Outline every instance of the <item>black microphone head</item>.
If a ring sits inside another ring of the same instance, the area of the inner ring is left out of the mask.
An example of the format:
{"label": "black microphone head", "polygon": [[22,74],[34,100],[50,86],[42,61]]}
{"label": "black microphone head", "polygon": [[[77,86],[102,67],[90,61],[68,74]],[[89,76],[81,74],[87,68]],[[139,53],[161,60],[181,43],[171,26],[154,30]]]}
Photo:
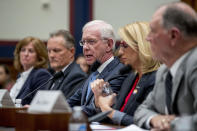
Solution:
{"label": "black microphone head", "polygon": [[95,72],[101,64],[102,63],[97,60],[91,65],[90,70],[93,72]]}
{"label": "black microphone head", "polygon": [[40,89],[50,81],[53,80],[57,79],[62,76],[64,75],[62,71],[60,71],[56,73],[49,79],[47,80],[49,81],[47,81],[41,85],[39,86],[31,92],[27,94],[27,95],[23,97],[22,102],[23,104],[23,100],[30,96],[31,95],[33,95],[36,91]]}
{"label": "black microphone head", "polygon": [[123,75],[130,72],[132,69],[133,68],[129,65],[128,65],[124,66],[124,67],[120,69],[119,73],[122,75]]}
{"label": "black microphone head", "polygon": [[53,76],[53,79],[57,79],[62,76],[63,76],[63,72],[62,71],[58,71],[60,72],[56,72]]}

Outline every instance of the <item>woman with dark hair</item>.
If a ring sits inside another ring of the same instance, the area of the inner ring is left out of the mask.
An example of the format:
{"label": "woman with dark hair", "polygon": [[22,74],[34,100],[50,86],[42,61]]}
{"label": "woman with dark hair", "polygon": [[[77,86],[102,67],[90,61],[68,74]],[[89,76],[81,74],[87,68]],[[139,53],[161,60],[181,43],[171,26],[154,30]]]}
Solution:
{"label": "woman with dark hair", "polygon": [[14,65],[16,69],[20,72],[19,76],[10,92],[10,95],[13,100],[17,99],[21,99],[22,101],[22,105],[29,104],[33,98],[36,92],[29,94],[30,93],[40,86],[45,82],[51,77],[50,73],[48,72],[46,68],[47,68],[48,59],[46,47],[44,43],[39,39],[34,37],[27,37],[18,42],[17,46],[16,44],[16,48],[14,52]]}

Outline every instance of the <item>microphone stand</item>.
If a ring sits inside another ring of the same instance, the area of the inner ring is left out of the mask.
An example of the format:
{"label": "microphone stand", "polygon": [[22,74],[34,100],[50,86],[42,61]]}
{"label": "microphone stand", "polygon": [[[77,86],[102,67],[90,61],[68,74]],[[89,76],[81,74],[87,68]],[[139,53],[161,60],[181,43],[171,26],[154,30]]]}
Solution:
{"label": "microphone stand", "polygon": [[62,71],[55,73],[51,78],[37,88],[33,90],[33,91],[29,93],[24,97],[23,98],[22,100],[26,99],[28,97],[35,92],[48,83],[49,81],[57,79],[62,76],[63,71],[62,73]]}

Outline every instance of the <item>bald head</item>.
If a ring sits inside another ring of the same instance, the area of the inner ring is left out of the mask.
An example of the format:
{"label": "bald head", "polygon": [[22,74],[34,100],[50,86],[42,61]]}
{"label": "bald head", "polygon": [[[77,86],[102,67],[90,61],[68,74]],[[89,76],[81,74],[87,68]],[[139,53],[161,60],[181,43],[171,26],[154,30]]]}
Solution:
{"label": "bald head", "polygon": [[190,15],[194,17],[197,17],[197,15],[195,11],[188,5],[182,2],[175,2],[177,3],[172,3],[172,8],[173,6],[177,6],[177,8],[179,8],[183,11],[184,11]]}
{"label": "bald head", "polygon": [[172,3],[169,4],[165,5],[164,5],[159,8],[154,15],[160,16],[162,17],[161,21],[162,19],[161,23],[164,28],[169,29],[173,27],[175,27],[179,29],[182,33],[184,36],[191,37],[196,37],[197,35],[197,15],[195,11],[189,6],[186,4],[182,2],[176,2]]}
{"label": "bald head", "polygon": [[169,67],[171,67],[174,62],[184,54],[191,49],[197,46],[197,42],[196,44],[197,38],[197,16],[194,10],[186,4],[181,2],[176,2],[161,6],[154,14],[150,23],[150,28],[151,30],[148,36],[147,35],[147,39],[151,44],[151,49],[155,58],[165,64]]}

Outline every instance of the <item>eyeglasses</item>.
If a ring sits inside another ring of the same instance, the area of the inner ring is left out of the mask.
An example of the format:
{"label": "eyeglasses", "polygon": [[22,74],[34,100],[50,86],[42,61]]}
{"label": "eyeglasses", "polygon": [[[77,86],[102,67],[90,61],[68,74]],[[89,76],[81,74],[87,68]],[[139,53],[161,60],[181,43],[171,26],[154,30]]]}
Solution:
{"label": "eyeglasses", "polygon": [[82,40],[79,42],[80,46],[84,46],[86,44],[91,45],[91,46],[95,44],[100,40],[109,40],[106,38],[102,38],[97,40],[96,39],[92,39]]}
{"label": "eyeglasses", "polygon": [[127,48],[128,46],[128,45],[125,41],[121,41],[119,44],[120,47]]}

